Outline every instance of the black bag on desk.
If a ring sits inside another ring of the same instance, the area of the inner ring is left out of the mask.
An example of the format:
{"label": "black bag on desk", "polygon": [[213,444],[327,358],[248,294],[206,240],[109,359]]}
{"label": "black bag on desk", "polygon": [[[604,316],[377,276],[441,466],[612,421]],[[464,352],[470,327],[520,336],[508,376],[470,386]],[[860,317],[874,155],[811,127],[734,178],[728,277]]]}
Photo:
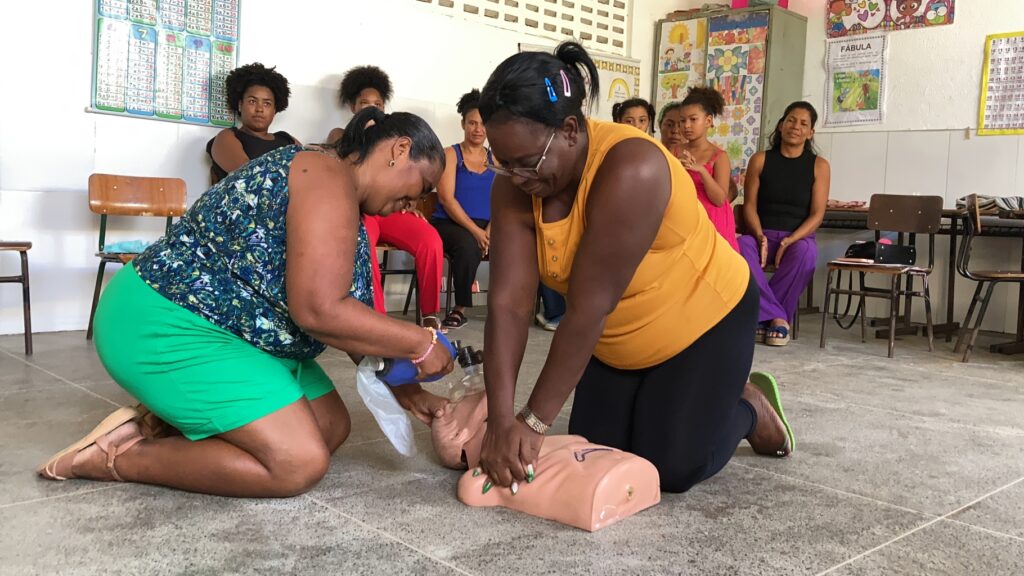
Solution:
{"label": "black bag on desk", "polygon": [[912,266],[916,264],[916,248],[912,246],[906,246],[878,243],[873,241],[857,242],[848,247],[845,254],[845,258],[870,260],[877,264],[900,265]]}

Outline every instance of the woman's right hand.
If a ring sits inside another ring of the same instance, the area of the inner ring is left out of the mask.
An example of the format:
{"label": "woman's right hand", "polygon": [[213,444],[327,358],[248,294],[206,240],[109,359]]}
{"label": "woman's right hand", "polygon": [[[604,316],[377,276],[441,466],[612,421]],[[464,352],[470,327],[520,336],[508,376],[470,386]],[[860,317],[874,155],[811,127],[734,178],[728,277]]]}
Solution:
{"label": "woman's right hand", "polygon": [[[454,367],[454,363],[452,355],[449,349],[439,339],[432,346],[424,359],[417,365],[418,369],[417,378],[421,380],[435,376],[442,376],[451,372]],[[429,331],[424,330],[424,333],[429,336]],[[426,345],[430,345],[428,340]]]}
{"label": "woman's right hand", "polygon": [[485,230],[477,227],[472,233],[483,255],[486,255],[489,251],[489,246],[490,242],[489,233]]}
{"label": "woman's right hand", "polygon": [[768,252],[768,244],[767,239],[763,234],[758,236],[758,240],[760,249],[760,265],[763,270],[767,264]]}

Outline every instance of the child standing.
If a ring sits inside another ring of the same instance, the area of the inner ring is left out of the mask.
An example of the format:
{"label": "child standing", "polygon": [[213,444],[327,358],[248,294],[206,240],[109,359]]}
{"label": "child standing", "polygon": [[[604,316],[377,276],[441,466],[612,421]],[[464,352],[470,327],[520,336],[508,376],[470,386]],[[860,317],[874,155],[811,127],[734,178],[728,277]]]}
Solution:
{"label": "child standing", "polygon": [[730,162],[727,154],[707,139],[707,134],[714,124],[714,118],[722,113],[724,106],[724,98],[714,89],[703,87],[691,88],[683,102],[670,104],[663,109],[660,127],[663,143],[682,163],[694,181],[698,198],[718,231],[738,253],[739,249],[733,211],[730,201]]}

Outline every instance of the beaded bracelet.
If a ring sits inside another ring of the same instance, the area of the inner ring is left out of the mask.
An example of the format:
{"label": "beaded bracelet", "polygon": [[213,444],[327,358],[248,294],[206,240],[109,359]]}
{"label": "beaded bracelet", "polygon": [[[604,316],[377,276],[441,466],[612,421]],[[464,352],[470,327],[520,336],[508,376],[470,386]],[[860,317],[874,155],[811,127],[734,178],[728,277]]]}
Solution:
{"label": "beaded bracelet", "polygon": [[426,327],[426,330],[430,331],[431,335],[431,342],[424,354],[418,358],[413,359],[411,360],[414,365],[418,365],[425,361],[430,354],[434,348],[437,342],[437,332],[434,328]]}

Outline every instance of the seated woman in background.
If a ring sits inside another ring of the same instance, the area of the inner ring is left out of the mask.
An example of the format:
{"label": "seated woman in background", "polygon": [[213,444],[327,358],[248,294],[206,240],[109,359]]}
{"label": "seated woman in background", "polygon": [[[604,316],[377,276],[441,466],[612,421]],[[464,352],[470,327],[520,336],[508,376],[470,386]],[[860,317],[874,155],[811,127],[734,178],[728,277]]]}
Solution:
{"label": "seated woman in background", "polygon": [[480,262],[488,253],[490,241],[490,190],[495,174],[486,167],[494,162],[490,151],[484,146],[487,136],[479,111],[480,91],[475,89],[459,98],[457,109],[462,118],[461,125],[464,131],[464,140],[446,149],[446,168],[437,188],[439,202],[431,221],[442,239],[445,252],[449,257],[456,305],[442,323],[445,327],[458,328],[468,323],[464,308],[473,306],[472,287]]}
{"label": "seated woman in background", "polygon": [[[183,436],[143,437],[135,408],[121,408],[106,418],[90,434],[53,457],[37,471],[53,481],[79,478],[141,482],[207,494],[241,497],[288,497],[307,491],[326,474],[332,454],[348,437],[352,422],[340,395],[315,359],[328,345],[356,357],[364,355],[414,359],[421,377],[449,373],[453,359],[435,332],[371,311],[370,251],[360,214],[385,215],[412,205],[439,181],[446,161],[438,138],[421,118],[401,112],[388,116],[374,108],[354,117],[344,138],[331,149],[286,146],[252,161],[203,194],[160,240],[116,274],[103,294],[94,319],[96,352],[114,380]],[[390,388],[402,406],[426,423],[442,414],[448,402],[412,384]]]}
{"label": "seated woman in background", "polygon": [[226,128],[207,143],[206,149],[212,161],[211,174],[211,184],[215,184],[232,172],[251,160],[278,148],[300,143],[285,131],[270,133],[269,129],[277,113],[287,109],[290,92],[288,80],[273,67],[268,68],[258,62],[239,67],[231,71],[225,81],[228,104],[237,114],[242,127]]}
{"label": "seated woman in background", "polygon": [[[818,116],[813,106],[806,102],[795,102],[788,107],[769,140],[770,150],[756,153],[751,159],[746,172],[745,197],[742,212],[748,234],[739,239],[740,250],[752,270],[761,294],[757,338],[772,346],[783,346],[789,342],[790,321],[796,313],[799,297],[813,276],[817,255],[815,233],[822,221],[828,201],[830,182],[830,167],[828,162],[815,154],[813,143],[814,129]],[[769,281],[763,269],[769,264],[775,265],[775,272]]]}
{"label": "seated woman in background", "polygon": [[707,139],[707,134],[714,124],[714,118],[722,113],[724,106],[724,98],[712,88],[694,87],[682,102],[669,104],[663,110],[660,125],[663,145],[679,159],[693,180],[699,200],[718,231],[738,253],[739,248],[736,236],[735,218],[731,204],[730,183],[730,162],[727,154]]}
{"label": "seated woman in background", "polygon": [[[411,254],[414,258],[419,302],[423,326],[440,329],[442,325],[437,317],[440,306],[440,296],[443,266],[443,244],[437,232],[413,206],[406,210],[398,211],[385,217],[370,215],[363,217],[369,236],[373,262],[375,294],[374,307],[381,313],[386,312],[384,294],[376,252],[377,243],[383,241]],[[383,111],[393,92],[389,76],[376,66],[360,66],[351,69],[345,73],[340,86],[340,102],[355,114],[368,107],[375,107]],[[331,130],[328,137],[328,143],[336,143],[345,131],[339,127]]]}
{"label": "seated woman in background", "polygon": [[632,98],[613,105],[612,110],[613,122],[627,124],[635,127],[648,134],[653,133],[653,123],[655,115],[654,107],[647,101],[641,98]]}

